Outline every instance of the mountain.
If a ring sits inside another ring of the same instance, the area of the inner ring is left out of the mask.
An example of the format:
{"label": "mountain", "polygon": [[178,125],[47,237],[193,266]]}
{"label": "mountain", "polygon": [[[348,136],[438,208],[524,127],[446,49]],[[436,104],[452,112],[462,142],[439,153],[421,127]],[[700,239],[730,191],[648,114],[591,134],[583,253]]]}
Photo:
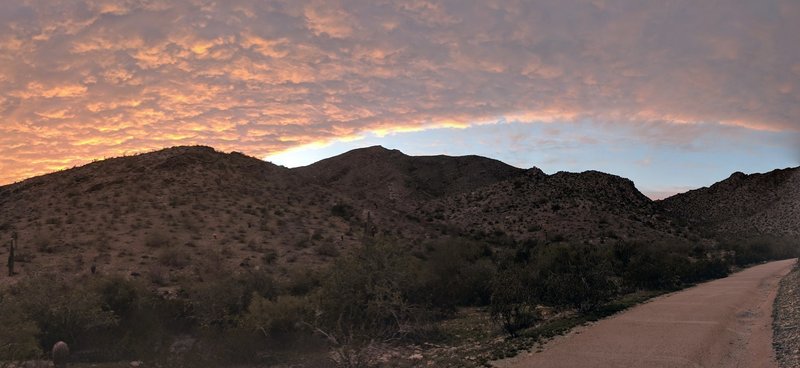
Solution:
{"label": "mountain", "polygon": [[151,277],[154,282],[169,284],[171,276],[202,277],[211,270],[250,268],[272,261],[276,270],[296,261],[311,266],[324,262],[314,246],[327,238],[325,254],[334,254],[340,249],[359,242],[347,222],[330,214],[330,206],[341,201],[337,193],[303,180],[288,169],[237,153],[225,154],[208,147],[176,147],[155,152],[106,160],[0,187],[0,233],[6,241],[12,228],[19,233],[18,270],[24,272],[57,271],[71,273],[87,273],[93,264],[103,272],[114,272]]}
{"label": "mountain", "polygon": [[588,243],[603,243],[621,240],[630,241],[683,241],[687,235],[685,231],[661,214],[659,206],[636,189],[632,181],[616,176],[595,171],[576,173],[561,172],[548,176],[535,167],[521,176],[510,179],[470,192],[431,201],[425,205],[423,211],[427,216],[471,234],[503,234],[517,240],[535,239],[543,242],[564,240]]}
{"label": "mountain", "polygon": [[[524,170],[482,156],[410,156],[378,146],[355,150],[300,168],[290,169],[237,153],[221,153],[209,147],[176,147],[133,156],[109,159],[0,187],[0,238],[9,240],[11,231],[19,232],[18,271],[24,273],[55,271],[71,274],[88,274],[93,264],[99,272],[122,273],[144,278],[157,285],[169,285],[180,279],[203,279],[222,272],[262,269],[279,276],[316,269],[360,245],[366,235],[387,238],[423,249],[429,242],[449,238],[466,238],[496,244],[500,241],[573,242],[600,244],[626,241],[643,243],[666,242],[688,244],[701,238],[675,217],[683,209],[694,217],[695,207],[671,205],[694,200],[653,202],[637,190],[631,180],[595,171],[547,174],[536,168]],[[789,205],[766,202],[757,206],[782,211]],[[0,257],[8,253],[3,246]]]}
{"label": "mountain", "polygon": [[[382,222],[400,217],[432,227],[435,235],[457,235],[482,238],[494,234],[517,240],[535,239],[545,241],[559,239],[598,243],[609,241],[665,238],[674,240],[681,231],[658,213],[658,206],[637,190],[630,180],[599,172],[545,174],[537,168],[526,170],[513,167],[499,161],[478,156],[408,156],[399,151],[375,146],[355,150],[294,170],[318,185],[332,188],[353,198],[366,200],[366,208],[374,209],[375,223],[380,228]],[[389,226],[396,229],[398,223]]]}
{"label": "mountain", "polygon": [[713,185],[670,197],[660,201],[664,208],[671,216],[686,220],[696,227],[705,228],[713,233],[736,237],[747,237],[755,235],[771,235],[795,237],[800,235],[800,168],[789,168],[771,171],[767,173],[747,175],[738,171],[726,179]]}
{"label": "mountain", "polygon": [[377,145],[369,148],[356,149],[335,157],[325,159],[308,166],[294,169],[303,176],[318,184],[332,187],[349,194],[355,198],[366,199],[382,204],[407,200],[426,200],[469,191],[520,175],[525,171],[495,160],[478,156],[468,156],[454,157],[442,155],[434,156],[408,156],[397,150],[390,150]]}

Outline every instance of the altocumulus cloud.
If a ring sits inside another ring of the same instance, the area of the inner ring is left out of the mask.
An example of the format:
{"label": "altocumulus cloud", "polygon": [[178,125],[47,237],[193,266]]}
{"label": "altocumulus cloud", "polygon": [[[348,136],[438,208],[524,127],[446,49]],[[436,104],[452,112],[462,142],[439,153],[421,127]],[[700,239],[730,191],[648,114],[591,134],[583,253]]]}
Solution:
{"label": "altocumulus cloud", "polygon": [[[664,1],[424,1],[306,1],[121,0],[117,1],[0,1],[0,184],[99,158],[179,144],[206,144],[262,156],[298,145],[355,137],[364,132],[388,132],[447,126],[456,127],[502,119],[559,123],[587,119],[605,124],[628,124],[646,127],[708,123],[795,134],[800,128],[800,48],[795,46],[800,29],[800,2],[792,0]],[[664,137],[667,141],[680,141],[682,136]]]}

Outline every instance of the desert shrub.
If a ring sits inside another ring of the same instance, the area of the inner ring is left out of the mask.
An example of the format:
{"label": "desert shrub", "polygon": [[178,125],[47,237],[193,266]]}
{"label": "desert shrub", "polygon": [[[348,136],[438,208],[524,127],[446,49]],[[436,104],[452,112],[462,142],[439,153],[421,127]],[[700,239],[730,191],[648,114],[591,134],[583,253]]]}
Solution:
{"label": "desert shrub", "polygon": [[52,253],[55,247],[54,243],[55,243],[52,235],[46,232],[37,232],[31,240],[31,244],[40,252],[45,253]]}
{"label": "desert shrub", "polygon": [[531,272],[526,271],[524,267],[519,265],[514,265],[498,272],[492,280],[491,288],[492,292],[489,308],[490,314],[510,336],[517,336],[518,332],[535,324],[540,318],[535,308],[539,301],[535,289],[537,282]]}
{"label": "desert shrub", "polygon": [[485,244],[457,239],[452,239],[442,242],[431,244],[431,250],[424,262],[418,285],[419,289],[414,291],[410,296],[415,303],[422,304],[430,308],[451,312],[458,306],[487,305],[491,299],[492,289],[492,280],[496,267],[492,258],[493,253]]}
{"label": "desert shrub", "polygon": [[538,245],[534,242],[526,242],[507,252],[491,284],[491,301],[489,308],[491,315],[507,333],[515,337],[520,330],[533,326],[541,317],[537,310],[540,306],[589,312],[595,311],[611,298],[618,293],[619,289],[611,260],[613,253],[604,247],[579,244],[560,244]]}
{"label": "desert shrub", "polygon": [[355,215],[355,211],[353,207],[347,204],[337,204],[331,207],[331,214],[335,216],[340,217],[345,220],[349,220],[351,218]]}
{"label": "desert shrub", "polygon": [[560,308],[576,308],[583,311],[590,311],[609,299],[617,290],[616,284],[612,282],[612,271],[611,266],[600,248],[592,246],[571,244],[541,247],[537,255],[536,264],[540,286],[541,300],[547,305]]}
{"label": "desert shrub", "polygon": [[321,276],[316,272],[309,270],[297,271],[291,274],[288,281],[286,281],[283,287],[290,295],[299,296],[308,295],[313,290],[317,288],[321,285]]}
{"label": "desert shrub", "polygon": [[[103,277],[98,276],[75,283],[69,283],[51,275],[44,275],[19,283],[11,288],[11,292],[0,300],[0,323],[4,328],[0,329],[0,347],[7,345],[6,340],[14,344],[8,346],[13,355],[24,358],[31,358],[49,350],[55,342],[62,340],[67,342],[74,351],[81,351],[81,358],[91,360],[113,360],[152,356],[159,351],[163,351],[172,332],[186,329],[185,307],[176,300],[167,300],[149,291],[141,285],[118,276]],[[0,359],[9,358],[9,349],[0,352]]]}
{"label": "desert shrub", "polygon": [[89,287],[83,285],[69,284],[52,275],[45,275],[32,278],[14,286],[12,290],[12,296],[25,312],[28,318],[34,322],[40,331],[37,335],[38,345],[46,350],[56,342],[62,340],[76,348],[88,345],[98,334],[117,325],[118,320],[112,311],[104,310],[101,296]]}
{"label": "desert shrub", "polygon": [[188,266],[191,260],[190,254],[186,251],[182,249],[174,247],[171,247],[160,250],[157,257],[159,262],[163,265],[168,267],[175,268],[179,269]]}
{"label": "desert shrub", "polygon": [[692,263],[690,263],[681,279],[685,283],[693,283],[713,279],[725,277],[730,273],[730,267],[728,261],[720,257],[705,257]]}
{"label": "desert shrub", "polygon": [[279,296],[274,300],[267,299],[258,294],[254,294],[248,307],[246,312],[242,317],[241,325],[246,328],[268,337],[284,336],[306,328],[306,321],[310,321],[311,311],[310,304],[303,298],[285,295]]}
{"label": "desert shrub", "polygon": [[278,254],[276,250],[269,248],[263,251],[262,259],[264,263],[268,265],[272,264],[276,262],[278,258]]}
{"label": "desert shrub", "polygon": [[253,295],[259,295],[266,298],[273,298],[276,293],[276,286],[271,276],[262,271],[252,271],[245,274],[223,277],[188,287],[188,300],[192,310],[195,321],[202,328],[217,331],[223,331],[237,325],[240,317],[247,309]]}
{"label": "desert shrub", "polygon": [[620,271],[627,286],[636,289],[663,290],[672,290],[676,289],[682,285],[682,275],[686,275],[689,265],[688,255],[683,255],[670,253],[667,248],[661,248],[650,246],[640,246],[637,248],[633,249],[627,261],[626,267]]}
{"label": "desert shrub", "polygon": [[321,286],[314,296],[317,314],[313,324],[314,331],[324,336],[330,344],[332,361],[336,367],[371,367],[374,362],[369,352],[373,344],[398,339],[420,338],[426,335],[427,320],[431,317],[425,308],[410,301],[410,295],[420,287],[417,282],[422,265],[420,260],[410,255],[410,250],[393,244],[371,240],[363,247],[348,255],[337,260],[323,277]]}
{"label": "desert shrub", "polygon": [[734,263],[739,266],[744,266],[771,260],[793,258],[798,256],[798,252],[800,248],[797,241],[792,239],[778,236],[761,236],[741,239],[727,239],[722,242],[720,248],[727,250],[732,251],[734,255]]}
{"label": "desert shrub", "polygon": [[121,319],[126,318],[137,308],[136,304],[139,300],[139,293],[138,286],[131,281],[127,280],[120,276],[115,275],[105,279],[100,280],[96,288],[100,296],[101,305],[103,310],[109,311],[113,312],[116,317]]}
{"label": "desert shrub", "polygon": [[401,336],[407,327],[420,317],[414,312],[418,309],[408,301],[408,291],[413,289],[416,278],[413,272],[420,269],[419,261],[414,259],[399,247],[378,243],[360,249],[353,254],[339,259],[324,278],[317,300],[320,313],[317,321],[317,327],[340,342],[346,340],[361,340],[386,339]]}
{"label": "desert shrub", "polygon": [[153,231],[146,236],[144,242],[147,247],[156,248],[163,248],[173,246],[172,241],[170,237],[165,233],[161,231]]}
{"label": "desert shrub", "polygon": [[37,358],[42,355],[42,350],[39,345],[37,338],[40,332],[36,322],[27,315],[19,304],[7,298],[0,297],[0,336],[0,361],[12,361],[25,360]]}
{"label": "desert shrub", "polygon": [[92,346],[98,348],[93,354],[92,359],[101,360],[134,359],[144,356],[153,356],[164,349],[169,342],[170,335],[176,331],[184,330],[187,325],[187,317],[183,312],[184,306],[181,301],[168,299],[150,291],[143,285],[135,281],[127,280],[119,275],[97,280],[91,287],[99,296],[102,310],[112,312],[117,321],[116,325],[98,332],[95,337]]}
{"label": "desert shrub", "polygon": [[325,242],[316,247],[315,251],[319,255],[329,257],[336,257],[339,255],[339,251],[334,244],[329,242]]}

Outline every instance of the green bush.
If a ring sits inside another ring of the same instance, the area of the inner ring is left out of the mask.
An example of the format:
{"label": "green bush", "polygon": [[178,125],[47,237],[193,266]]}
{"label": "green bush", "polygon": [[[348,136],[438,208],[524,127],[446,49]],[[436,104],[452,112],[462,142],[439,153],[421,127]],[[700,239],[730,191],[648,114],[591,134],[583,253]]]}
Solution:
{"label": "green bush", "polygon": [[353,207],[347,204],[337,204],[331,207],[331,214],[335,216],[340,217],[345,220],[349,220],[351,218],[355,215],[355,211]]}
{"label": "green bush", "polygon": [[536,260],[536,269],[539,274],[541,299],[544,304],[558,308],[574,308],[584,311],[592,310],[606,301],[617,292],[617,286],[612,280],[612,271],[611,266],[607,258],[600,248],[588,245],[552,245],[541,247]]}
{"label": "green bush", "polygon": [[125,318],[129,317],[136,308],[139,297],[139,292],[136,285],[131,281],[127,280],[120,276],[113,276],[99,281],[96,289],[100,296],[101,308],[106,311],[111,311],[119,319]]}
{"label": "green bush", "polygon": [[741,239],[727,239],[722,242],[720,248],[727,250],[732,251],[735,264],[739,266],[745,266],[770,260],[794,258],[799,256],[800,248],[800,244],[794,239],[777,236],[761,236]]}
{"label": "green bush", "polygon": [[190,264],[191,258],[190,254],[186,251],[179,248],[172,247],[160,250],[158,254],[158,259],[161,264],[168,267],[179,269],[183,268]]}
{"label": "green bush", "polygon": [[386,338],[397,337],[402,334],[406,325],[412,323],[419,316],[414,313],[418,309],[408,301],[408,291],[413,290],[416,278],[414,272],[420,269],[420,263],[398,247],[380,243],[361,248],[352,255],[341,258],[334,264],[324,279],[317,297],[318,306],[320,313],[316,322],[319,329],[325,331],[336,340]]}
{"label": "green bush", "polygon": [[486,245],[470,241],[454,239],[429,245],[432,249],[424,262],[418,282],[418,290],[414,290],[410,296],[412,301],[432,309],[448,312],[454,311],[457,306],[478,306],[487,305],[490,301],[492,293],[492,279],[496,271],[496,267],[492,258],[492,252]]}
{"label": "green bush", "polygon": [[253,295],[258,295],[268,298],[275,297],[277,289],[271,276],[262,271],[255,271],[239,275],[225,277],[194,285],[188,291],[188,299],[192,309],[195,320],[199,327],[218,331],[222,331],[238,325],[239,318],[245,313]]}
{"label": "green bush", "polygon": [[35,321],[30,318],[24,311],[21,305],[5,298],[0,298],[0,337],[0,361],[9,361],[9,362],[39,358],[42,354],[42,350],[39,345],[37,337],[41,333]]}
{"label": "green bush", "polygon": [[44,275],[30,279],[14,286],[12,293],[13,297],[23,309],[29,318],[36,323],[40,331],[37,337],[40,346],[46,350],[58,341],[64,341],[76,349],[89,345],[97,334],[114,327],[118,324],[118,320],[113,311],[103,309],[103,301],[100,295],[89,287],[84,285],[68,283],[53,275]]}
{"label": "green bush", "polygon": [[242,319],[241,326],[264,335],[264,337],[277,337],[284,336],[305,329],[312,313],[309,303],[303,298],[292,296],[279,296],[274,300],[267,299],[256,293],[252,296],[251,301]]}
{"label": "green bush", "polygon": [[490,314],[510,336],[516,336],[520,330],[533,326],[541,318],[535,308],[539,301],[535,288],[537,284],[534,275],[522,266],[515,265],[509,268],[499,271],[493,278],[491,286],[492,293],[489,308]]}

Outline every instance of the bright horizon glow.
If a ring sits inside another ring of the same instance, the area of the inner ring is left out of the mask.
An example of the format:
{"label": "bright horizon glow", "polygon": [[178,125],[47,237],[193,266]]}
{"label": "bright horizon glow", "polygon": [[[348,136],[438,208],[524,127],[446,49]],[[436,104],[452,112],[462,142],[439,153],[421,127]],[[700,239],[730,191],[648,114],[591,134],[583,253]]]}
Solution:
{"label": "bright horizon glow", "polygon": [[[793,138],[784,134],[772,132],[756,132],[731,126],[721,137],[713,126],[700,129],[691,125],[693,138],[689,147],[679,147],[641,143],[618,144],[622,142],[637,140],[635,133],[625,126],[594,128],[592,122],[574,123],[569,130],[562,126],[555,130],[549,123],[530,123],[499,121],[492,124],[485,124],[464,128],[439,128],[416,132],[404,132],[381,135],[366,133],[356,140],[336,141],[296,148],[265,157],[267,161],[291,168],[309,165],[354,149],[378,145],[391,149],[397,149],[410,156],[445,155],[456,156],[477,155],[499,160],[513,166],[525,169],[535,166],[550,174],[560,171],[580,172],[590,170],[597,170],[631,179],[640,191],[652,199],[662,199],[675,194],[710,185],[726,178],[736,171],[752,174],[795,166],[787,157],[791,157],[791,150],[786,148],[786,141]],[[728,164],[717,166],[700,164],[704,161],[712,162],[730,154],[726,149],[735,144],[742,149],[732,154]],[[579,150],[575,142],[583,142],[583,147]]]}

